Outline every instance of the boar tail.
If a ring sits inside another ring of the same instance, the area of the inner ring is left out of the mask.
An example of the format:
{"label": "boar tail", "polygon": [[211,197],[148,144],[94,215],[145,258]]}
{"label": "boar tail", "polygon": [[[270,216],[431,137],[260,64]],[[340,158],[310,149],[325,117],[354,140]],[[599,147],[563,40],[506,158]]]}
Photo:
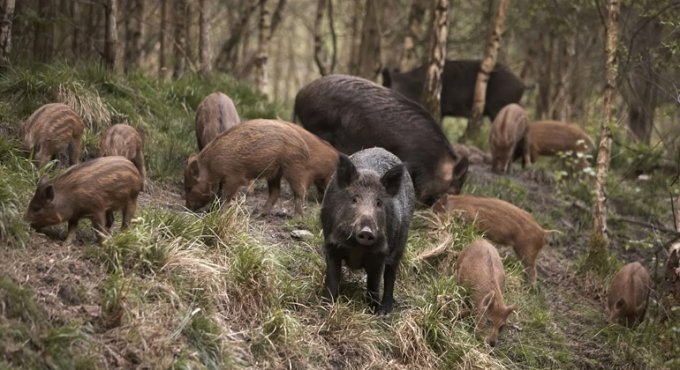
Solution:
{"label": "boar tail", "polygon": [[562,231],[553,229],[547,230],[544,229],[543,232],[547,234],[563,234],[563,232]]}

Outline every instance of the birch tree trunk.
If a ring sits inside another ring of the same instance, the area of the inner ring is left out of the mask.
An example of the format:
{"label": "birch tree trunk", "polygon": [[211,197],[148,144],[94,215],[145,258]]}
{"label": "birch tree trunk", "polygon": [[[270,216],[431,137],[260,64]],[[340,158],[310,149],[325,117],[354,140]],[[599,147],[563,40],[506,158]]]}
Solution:
{"label": "birch tree trunk", "polygon": [[407,32],[404,38],[402,52],[399,65],[399,71],[404,72],[416,68],[419,60],[416,46],[419,45],[422,38],[422,31],[426,10],[425,0],[412,0],[411,6],[409,12],[408,25]]}
{"label": "birch tree trunk", "polygon": [[359,48],[358,61],[357,65],[358,69],[356,75],[374,81],[381,69],[381,61],[380,54],[381,44],[380,21],[377,7],[379,6],[377,1],[367,0],[361,38],[361,43]]}
{"label": "birch tree trunk", "polygon": [[175,0],[174,5],[174,33],[173,52],[175,60],[174,61],[173,78],[179,78],[184,74],[186,67],[186,61],[187,57],[186,50],[186,37],[187,21],[186,17],[187,9],[187,0]]}
{"label": "birch tree trunk", "polygon": [[270,15],[267,6],[267,0],[259,0],[260,17],[259,21],[258,44],[257,56],[255,62],[255,80],[258,91],[267,97],[266,89],[267,91],[267,70],[268,46],[270,27]]}
{"label": "birch tree trunk", "polygon": [[160,0],[160,29],[159,40],[160,44],[159,51],[159,57],[158,72],[159,78],[164,79],[167,75],[167,62],[166,58],[167,38],[167,0]]}
{"label": "birch tree trunk", "polygon": [[483,115],[486,97],[486,91],[490,75],[496,63],[497,54],[500,47],[500,40],[502,35],[507,3],[510,0],[499,0],[498,5],[498,9],[494,21],[493,26],[486,49],[484,58],[480,66],[480,70],[477,76],[471,113],[464,137],[468,138],[478,131],[483,121]]}
{"label": "birch tree trunk", "polygon": [[144,52],[142,42],[144,37],[145,25],[144,19],[145,5],[145,0],[127,0],[127,14],[125,18],[126,33],[125,48],[125,62],[124,64],[126,72],[139,68],[142,61]]}
{"label": "birch tree trunk", "polygon": [[0,66],[6,66],[10,64],[9,55],[11,51],[11,37],[12,21],[15,5],[15,0],[3,0],[0,16]]}
{"label": "birch tree trunk", "polygon": [[429,53],[429,62],[424,87],[421,98],[422,105],[430,112],[437,122],[441,122],[441,104],[442,76],[445,62],[448,25],[448,12],[449,0],[435,0],[432,15],[432,22],[431,37]]}
{"label": "birch tree trunk", "polygon": [[210,34],[210,24],[208,15],[210,11],[209,6],[206,0],[200,0],[199,5],[199,47],[200,69],[201,74],[206,75],[210,74],[212,70],[212,62],[211,64],[212,53],[209,36]]}
{"label": "birch tree trunk", "polygon": [[616,124],[613,118],[613,100],[616,88],[617,68],[615,56],[618,42],[620,7],[620,0],[609,0],[606,48],[605,47],[607,79],[604,94],[604,116],[600,130],[600,140],[597,158],[594,197],[592,212],[593,218],[593,229],[590,248],[589,259],[595,263],[599,262],[606,253],[609,242],[607,234],[607,212],[606,181],[610,161],[612,137],[611,126]]}
{"label": "birch tree trunk", "polygon": [[105,40],[104,61],[108,68],[114,70],[116,69],[117,49],[118,38],[117,31],[117,10],[118,0],[107,0],[105,10],[106,14],[105,27]]}

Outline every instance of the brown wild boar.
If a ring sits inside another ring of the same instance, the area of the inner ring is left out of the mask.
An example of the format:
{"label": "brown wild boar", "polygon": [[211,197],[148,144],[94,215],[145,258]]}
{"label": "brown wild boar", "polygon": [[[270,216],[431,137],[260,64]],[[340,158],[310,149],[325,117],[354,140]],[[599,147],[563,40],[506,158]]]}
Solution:
{"label": "brown wild boar", "polygon": [[102,157],[111,156],[122,156],[130,160],[138,170],[143,182],[145,177],[145,171],[143,149],[143,141],[141,136],[136,129],[126,124],[116,124],[107,129],[102,138],[100,144],[100,154]]}
{"label": "brown wild boar", "polygon": [[310,154],[310,158],[307,164],[310,172],[306,185],[308,189],[313,183],[316,187],[319,195],[319,199],[321,199],[330,180],[335,171],[338,161],[338,151],[326,141],[313,134],[302,127],[293,123],[284,122],[294,128],[307,144]]}
{"label": "brown wild boar", "polygon": [[480,239],[473,242],[459,255],[457,263],[457,280],[459,284],[467,288],[470,292],[472,300],[477,312],[477,327],[480,332],[485,334],[487,343],[492,347],[496,345],[499,335],[502,331],[510,314],[516,309],[515,305],[506,306],[504,301],[503,294],[505,275],[499,254],[493,245],[486,240]]}
{"label": "brown wild boar", "polygon": [[202,150],[207,144],[221,133],[240,123],[241,121],[233,101],[226,95],[220,92],[214,92],[204,98],[197,108],[195,120],[195,127],[199,150]]}
{"label": "brown wild boar", "polygon": [[[530,156],[531,164],[537,160],[539,155],[553,156],[560,152],[571,152],[575,154],[584,153],[594,148],[594,143],[591,137],[575,124],[569,124],[557,121],[539,121],[530,123],[528,133]],[[580,162],[580,167],[585,168],[587,163],[584,157]],[[515,158],[519,158],[519,153],[515,153]]]}
{"label": "brown wild boar", "polygon": [[489,139],[492,158],[492,171],[504,173],[508,172],[516,150],[520,152],[522,156],[522,167],[524,168],[530,161],[529,155],[528,130],[528,117],[525,111],[520,105],[513,103],[502,108],[494,120],[490,132]]}
{"label": "brown wild boar", "polygon": [[70,168],[62,174],[51,180],[44,178],[40,180],[35,194],[30,202],[25,218],[36,231],[43,227],[68,222],[68,233],[65,244],[73,242],[79,220],[83,218],[89,218],[98,232],[97,236],[100,241],[102,234],[107,234],[114,221],[113,212],[121,210],[123,215],[122,222],[122,229],[127,227],[136,210],[137,202],[137,197],[142,188],[142,180],[138,171],[128,159],[118,156],[97,158]]}
{"label": "brown wild boar", "polygon": [[546,235],[554,230],[543,230],[529,213],[503,200],[492,198],[487,198],[465,195],[448,195],[439,199],[432,208],[438,213],[451,212],[459,213],[465,219],[471,222],[475,221],[479,230],[483,232],[486,238],[498,244],[512,246],[517,256],[525,266],[525,270],[531,283],[536,281],[536,269],[535,265],[537,256],[544,245]]}
{"label": "brown wild boar", "polygon": [[60,103],[42,105],[23,122],[21,130],[24,149],[28,152],[33,152],[34,163],[39,167],[43,166],[49,161],[55,158],[66,149],[69,157],[69,165],[79,164],[84,126],[83,121],[76,112],[67,105]]}
{"label": "brown wild boar", "polygon": [[306,190],[312,181],[315,169],[309,167],[311,157],[307,143],[289,123],[273,120],[258,119],[242,123],[221,134],[208,144],[199,154],[190,156],[185,171],[185,192],[187,209],[199,210],[219,195],[223,201],[229,201],[241,185],[246,185],[250,179],[265,178],[268,182],[269,196],[262,210],[264,214],[268,214],[280,196],[280,183],[282,178],[288,182],[294,195],[296,214],[302,215]]}
{"label": "brown wild boar", "polygon": [[608,293],[609,323],[617,323],[629,327],[641,322],[645,315],[650,289],[650,277],[648,271],[638,262],[634,262],[626,265],[621,268],[612,279]]}

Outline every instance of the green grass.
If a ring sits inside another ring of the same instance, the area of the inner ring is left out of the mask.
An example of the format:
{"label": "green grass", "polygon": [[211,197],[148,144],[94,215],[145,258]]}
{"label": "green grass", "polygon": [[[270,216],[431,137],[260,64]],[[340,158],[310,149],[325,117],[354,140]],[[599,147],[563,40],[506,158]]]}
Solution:
{"label": "green grass", "polygon": [[27,224],[22,220],[28,203],[33,194],[35,184],[39,175],[34,170],[29,160],[23,156],[17,142],[0,136],[0,243],[17,247],[25,247],[29,237],[29,229]]}

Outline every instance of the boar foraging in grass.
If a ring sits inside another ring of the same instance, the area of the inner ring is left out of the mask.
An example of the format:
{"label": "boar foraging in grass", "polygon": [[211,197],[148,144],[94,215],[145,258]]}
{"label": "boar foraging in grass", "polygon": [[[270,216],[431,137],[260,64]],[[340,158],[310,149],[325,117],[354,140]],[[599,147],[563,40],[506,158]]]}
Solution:
{"label": "boar foraging in grass", "polygon": [[68,222],[68,234],[64,244],[71,244],[74,240],[78,223],[81,218],[89,218],[97,232],[97,237],[100,242],[103,234],[108,234],[114,220],[113,212],[121,210],[123,215],[122,222],[122,228],[126,228],[134,215],[137,205],[137,197],[142,188],[142,179],[138,171],[128,159],[118,156],[111,156],[94,159],[71,168],[62,174],[51,180],[45,178],[41,179],[35,194],[30,202],[25,218],[35,230],[48,226]]}
{"label": "boar foraging in grass", "polygon": [[143,141],[141,136],[135,128],[125,124],[115,124],[108,129],[103,136],[100,145],[100,154],[102,157],[111,156],[121,156],[130,160],[138,170],[143,182],[145,177],[145,171],[143,149]]}
{"label": "boar foraging in grass", "polygon": [[612,280],[608,293],[609,323],[617,323],[629,327],[636,325],[643,320],[647,306],[651,283],[648,271],[638,262],[633,262],[622,267],[616,274]]}
{"label": "boar foraging in grass", "polygon": [[504,173],[508,172],[516,150],[520,152],[522,156],[522,167],[524,168],[530,161],[529,154],[528,129],[528,118],[526,113],[522,107],[514,103],[506,106],[501,110],[494,120],[490,132],[489,139],[492,156],[492,171]]}
{"label": "boar foraging in grass", "polygon": [[[594,147],[594,143],[591,137],[575,124],[568,124],[557,121],[537,121],[529,124],[528,129],[528,135],[531,164],[537,160],[539,155],[553,156],[560,152],[571,152],[575,155],[582,155]],[[581,157],[579,167],[584,168],[588,165],[585,158]],[[516,151],[515,159],[519,158],[521,154]]]}
{"label": "boar foraging in grass", "polygon": [[185,195],[187,208],[197,210],[208,204],[218,195],[222,201],[229,201],[240,187],[247,184],[251,179],[264,178],[268,180],[269,196],[262,210],[262,214],[268,214],[280,196],[280,185],[282,177],[289,183],[295,199],[295,214],[302,215],[306,190],[317,177],[317,168],[313,168],[309,163],[317,163],[311,157],[307,143],[292,124],[282,121],[258,119],[242,123],[221,134],[207,145],[200,153],[189,157],[185,171]]}
{"label": "boar foraging in grass", "polygon": [[398,93],[361,78],[342,75],[329,75],[313,81],[298,92],[295,101],[294,114],[306,129],[327,141],[341,152],[349,155],[365,148],[381,147],[394,154],[403,161],[409,172],[419,200],[430,205],[440,196],[445,193],[460,193],[467,170],[468,161],[455,153],[441,128],[423,107]]}
{"label": "boar foraging in grass", "polygon": [[499,199],[461,195],[457,196],[449,195],[440,199],[432,208],[438,213],[451,212],[460,213],[462,217],[470,222],[475,221],[480,231],[484,233],[485,237],[497,244],[512,246],[517,256],[523,264],[530,282],[534,283],[536,279],[536,259],[544,244],[546,234],[556,231],[542,229],[529,213],[509,203]]}
{"label": "boar foraging in grass", "polygon": [[214,92],[204,98],[197,108],[195,120],[195,127],[199,151],[203,149],[206,145],[221,133],[235,126],[241,122],[235,106],[232,100],[226,95],[220,92]]}
{"label": "boar foraging in grass", "polygon": [[457,279],[458,283],[470,290],[471,297],[477,312],[477,329],[486,334],[486,341],[492,347],[496,345],[498,338],[504,327],[508,317],[515,309],[516,305],[506,306],[502,293],[505,280],[505,274],[500,257],[494,246],[484,239],[480,239],[471,243],[459,256],[457,262]]}
{"label": "boar foraging in grass", "polygon": [[[341,268],[343,260],[351,269],[363,268],[367,275],[367,298],[372,310],[376,312],[389,313],[393,306],[393,293],[398,265],[403,254],[407,239],[409,227],[414,207],[414,189],[409,175],[401,161],[394,155],[381,148],[372,148],[357,152],[350,157],[340,154],[336,172],[330,183],[323,200],[321,210],[321,219],[325,241],[324,245],[326,262],[325,297],[333,300],[337,299],[341,277]],[[384,280],[382,303],[378,303],[381,276]]]}
{"label": "boar foraging in grass", "polygon": [[84,126],[82,120],[76,112],[67,105],[60,103],[42,105],[23,122],[21,131],[24,149],[28,152],[33,152],[34,163],[39,167],[43,166],[49,161],[56,158],[62,151],[67,150],[69,159],[69,165],[79,164]]}

